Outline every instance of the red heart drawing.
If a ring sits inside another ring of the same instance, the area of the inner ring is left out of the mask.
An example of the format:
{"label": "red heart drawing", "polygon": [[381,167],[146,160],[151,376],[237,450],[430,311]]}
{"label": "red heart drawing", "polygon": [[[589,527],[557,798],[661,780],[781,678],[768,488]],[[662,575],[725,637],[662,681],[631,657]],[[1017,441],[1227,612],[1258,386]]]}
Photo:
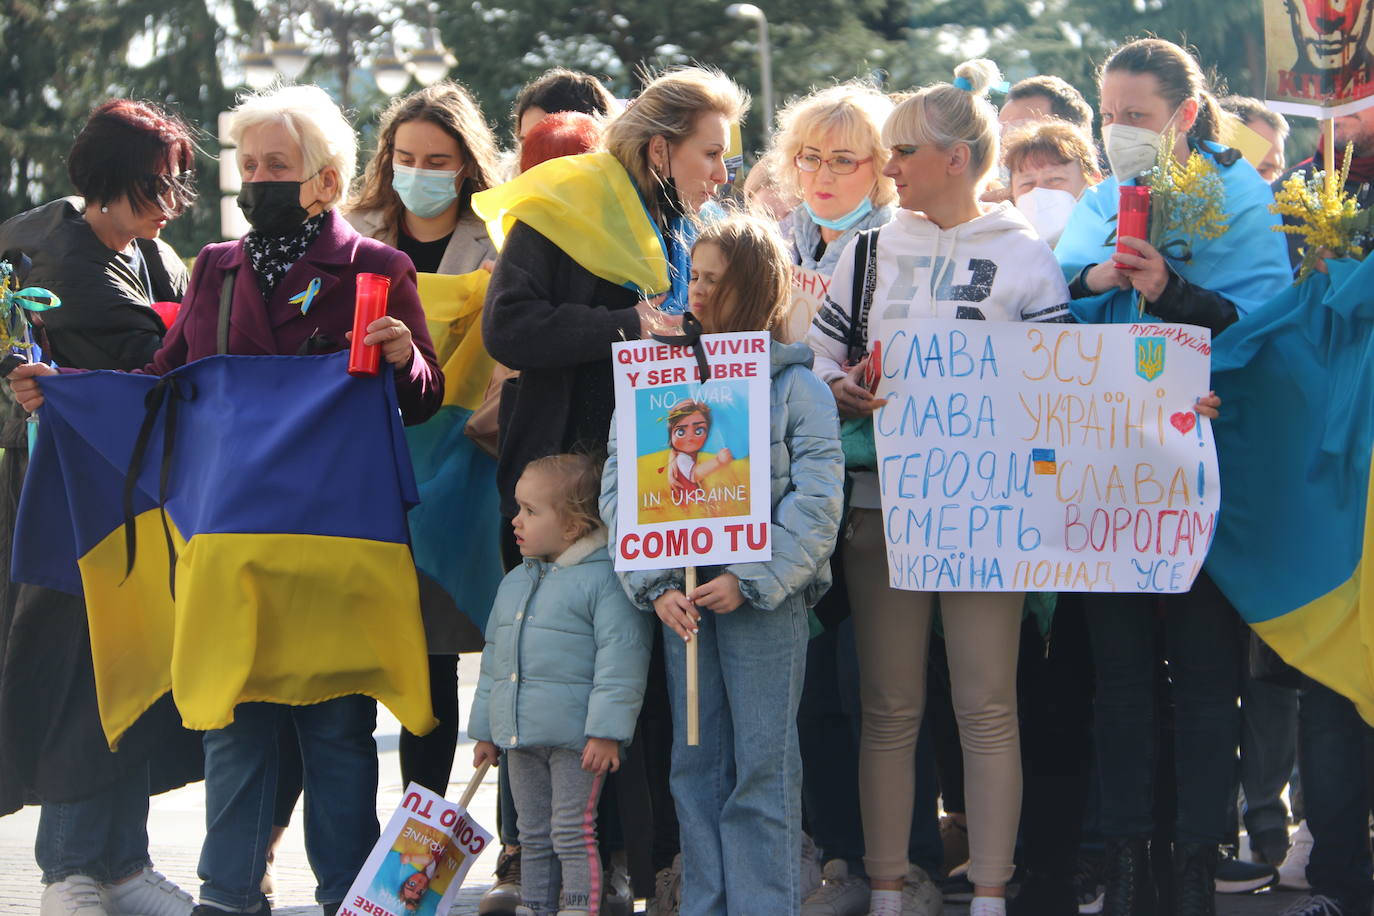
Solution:
{"label": "red heart drawing", "polygon": [[1196,423],[1196,414],[1190,411],[1188,412],[1178,412],[1171,415],[1170,420],[1171,424],[1181,433],[1186,435],[1193,430]]}

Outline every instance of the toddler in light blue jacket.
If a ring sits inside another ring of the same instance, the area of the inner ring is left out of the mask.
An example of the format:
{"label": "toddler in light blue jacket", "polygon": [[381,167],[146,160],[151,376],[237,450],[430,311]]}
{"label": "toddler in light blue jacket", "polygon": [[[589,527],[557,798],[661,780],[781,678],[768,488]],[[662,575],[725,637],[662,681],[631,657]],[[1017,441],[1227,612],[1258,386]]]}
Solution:
{"label": "toddler in light blue jacket", "polygon": [[[524,562],[506,575],[499,588],[487,628],[481,672],[467,730],[477,741],[473,764],[496,763],[499,750],[505,749],[522,848],[521,916],[596,916],[602,904],[601,870],[596,835],[596,810],[606,772],[618,770],[622,745],[631,739],[643,697],[653,631],[649,619],[634,608],[617,581],[607,549],[607,533],[597,514],[600,469],[586,456],[563,454],[530,462],[514,489],[519,511],[512,523]],[[553,856],[561,867],[561,893]]]}

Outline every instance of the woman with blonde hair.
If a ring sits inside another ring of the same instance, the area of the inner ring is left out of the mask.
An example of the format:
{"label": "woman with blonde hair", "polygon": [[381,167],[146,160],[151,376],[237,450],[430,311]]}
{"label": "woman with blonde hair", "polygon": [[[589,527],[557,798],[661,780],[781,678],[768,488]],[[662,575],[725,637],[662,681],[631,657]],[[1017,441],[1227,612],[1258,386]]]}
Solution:
{"label": "woman with blonde hair", "polygon": [[804,340],[842,250],[857,233],[884,225],[894,216],[897,197],[893,182],[882,174],[890,154],[881,141],[882,125],[894,107],[890,99],[865,83],[849,82],[818,91],[791,103],[779,115],[779,127],[773,143],[782,184],[797,195],[801,203],[781,223],[794,263],[794,297],[786,331],[791,340]]}
{"label": "woman with blonde hair", "polygon": [[[1066,318],[1068,290],[1050,249],[1010,203],[981,204],[978,190],[998,159],[998,115],[983,94],[1000,77],[991,61],[970,61],[957,68],[955,81],[926,87],[897,105],[882,127],[883,144],[892,154],[883,173],[894,180],[901,209],[890,224],[850,243],[840,256],[825,303],[809,334],[819,376],[830,384],[842,417],[869,417],[876,406],[872,393],[859,381],[874,319],[910,317],[968,318],[1003,321],[1052,321]],[[933,594],[889,588],[877,478],[873,472],[854,470],[850,514],[842,546],[857,646],[863,715],[859,760],[859,791],[873,916],[938,913],[940,901],[907,861],[912,816],[916,741],[923,713]],[[940,592],[940,603],[965,772],[973,916],[1001,916],[1005,911],[1005,887],[1011,875],[1022,792],[1015,678],[1023,594],[1010,592]],[[858,269],[867,277],[872,301],[853,302],[852,282]],[[872,245],[873,256],[855,265],[859,240]],[[945,279],[953,272],[972,281],[958,288]]]}

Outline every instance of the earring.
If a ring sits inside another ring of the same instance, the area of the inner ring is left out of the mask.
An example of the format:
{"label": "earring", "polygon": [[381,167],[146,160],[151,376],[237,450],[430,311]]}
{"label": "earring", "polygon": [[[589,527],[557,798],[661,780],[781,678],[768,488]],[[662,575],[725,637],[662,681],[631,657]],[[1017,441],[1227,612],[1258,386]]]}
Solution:
{"label": "earring", "polygon": [[100,208],[100,212],[103,213],[107,213],[110,211],[109,210],[108,206],[102,205]]}

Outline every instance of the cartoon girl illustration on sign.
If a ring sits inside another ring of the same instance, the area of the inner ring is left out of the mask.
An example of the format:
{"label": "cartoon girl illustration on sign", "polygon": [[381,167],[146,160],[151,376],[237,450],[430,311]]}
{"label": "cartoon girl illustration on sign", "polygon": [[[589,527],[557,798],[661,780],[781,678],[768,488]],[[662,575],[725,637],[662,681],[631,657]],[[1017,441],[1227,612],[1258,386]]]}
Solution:
{"label": "cartoon girl illustration on sign", "polygon": [[668,449],[644,455],[639,459],[639,477],[641,493],[639,520],[641,524],[697,518],[743,515],[748,513],[748,458],[736,459],[727,446],[714,453],[703,451],[712,429],[712,410],[703,400],[685,399],[673,405],[665,418]]}

